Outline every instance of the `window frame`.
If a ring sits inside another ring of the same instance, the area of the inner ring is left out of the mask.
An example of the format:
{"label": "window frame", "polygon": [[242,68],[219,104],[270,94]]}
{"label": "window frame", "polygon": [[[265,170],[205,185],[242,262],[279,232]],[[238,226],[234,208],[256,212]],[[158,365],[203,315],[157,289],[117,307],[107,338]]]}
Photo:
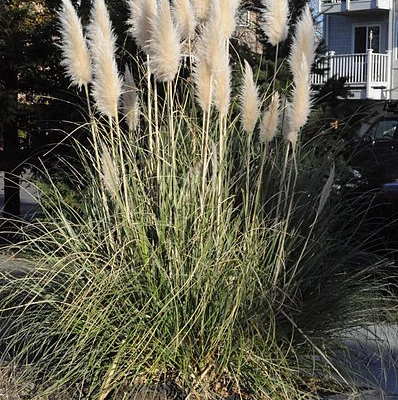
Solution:
{"label": "window frame", "polygon": [[370,28],[378,27],[379,31],[378,45],[378,49],[377,53],[380,53],[381,45],[381,35],[382,37],[381,30],[381,24],[377,23],[369,23],[365,24],[359,23],[361,24],[353,24],[352,27],[352,43],[351,50],[352,54],[363,54],[361,53],[355,53],[355,32],[356,28],[366,28],[366,45],[365,54],[369,48],[369,34]]}

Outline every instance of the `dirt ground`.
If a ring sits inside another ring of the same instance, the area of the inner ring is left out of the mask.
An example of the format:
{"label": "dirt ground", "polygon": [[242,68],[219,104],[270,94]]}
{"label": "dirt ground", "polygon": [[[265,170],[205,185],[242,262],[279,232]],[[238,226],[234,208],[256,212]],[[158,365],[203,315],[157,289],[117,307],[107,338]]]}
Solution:
{"label": "dirt ground", "polygon": [[[80,397],[76,394],[70,393],[65,394],[55,393],[50,396],[39,396],[33,383],[21,380],[21,372],[10,369],[7,365],[2,365],[0,368],[0,400],[76,400]],[[132,392],[128,390],[123,390],[115,396],[107,396],[105,400],[168,400],[181,399],[177,396],[169,396],[163,392],[149,389],[147,390],[141,390],[138,392]]]}
{"label": "dirt ground", "polygon": [[5,365],[0,366],[0,400],[23,400],[32,399],[34,396],[34,385],[26,381],[23,385],[20,379],[20,373],[16,371]]}

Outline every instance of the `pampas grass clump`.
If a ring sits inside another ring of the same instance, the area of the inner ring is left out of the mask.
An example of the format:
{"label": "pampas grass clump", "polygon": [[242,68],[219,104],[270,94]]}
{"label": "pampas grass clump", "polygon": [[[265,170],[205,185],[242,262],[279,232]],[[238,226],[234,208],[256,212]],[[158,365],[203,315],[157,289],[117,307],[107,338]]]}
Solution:
{"label": "pampas grass clump", "polygon": [[[45,179],[50,190],[40,194],[44,217],[25,226],[21,233],[20,253],[29,254],[32,268],[22,277],[0,272],[0,337],[3,355],[15,366],[24,366],[25,378],[34,381],[37,398],[44,399],[56,392],[76,393],[76,398],[99,399],[137,398],[150,390],[155,397],[188,398],[193,400],[230,398],[286,400],[317,398],[314,375],[328,379],[339,372],[330,359],[337,333],[369,316],[376,288],[367,268],[352,269],[352,260],[358,260],[345,219],[333,219],[335,196],[332,183],[336,174],[328,159],[318,159],[310,144],[300,144],[300,130],[310,111],[308,77],[312,46],[301,44],[306,33],[307,10],[296,27],[296,48],[289,61],[295,81],[289,86],[286,110],[281,107],[281,94],[273,90],[263,94],[255,85],[251,67],[245,62],[245,77],[238,93],[233,92],[227,38],[234,22],[223,23],[229,27],[221,35],[222,11],[217,1],[195,0],[192,4],[200,23],[199,36],[194,43],[194,79],[182,79],[180,72],[180,44],[193,34],[188,22],[183,32],[181,18],[171,14],[186,3],[176,2],[171,9],[168,0],[130,0],[130,31],[150,62],[142,64],[132,56],[129,65],[137,64],[135,79],[127,67],[123,88],[115,59],[116,42],[103,0],[95,0],[88,30],[94,80],[89,82],[97,109],[88,103],[90,122],[80,128],[85,135],[89,129],[92,141],[75,142],[76,160],[59,160],[78,200],[78,208],[63,196],[50,172]],[[284,8],[268,37],[276,44],[286,36]],[[77,70],[70,79],[78,85],[88,85],[88,75],[81,79]],[[259,109],[266,108],[261,124],[257,124]],[[65,7],[61,19],[69,19],[72,11]],[[229,3],[231,19],[238,2]],[[80,37],[76,51],[84,47]],[[280,138],[284,132],[288,145]],[[124,102],[119,110],[119,96]]]}

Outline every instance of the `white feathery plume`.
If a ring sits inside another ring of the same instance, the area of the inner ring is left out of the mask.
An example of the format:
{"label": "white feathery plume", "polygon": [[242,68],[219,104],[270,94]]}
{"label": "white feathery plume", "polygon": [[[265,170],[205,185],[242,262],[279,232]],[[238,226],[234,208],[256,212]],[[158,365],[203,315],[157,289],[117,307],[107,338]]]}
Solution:
{"label": "white feathery plume", "polygon": [[181,58],[181,52],[182,48],[180,38],[177,30],[173,22],[169,0],[160,0],[159,11],[156,17],[152,32],[152,37],[149,43],[148,49],[148,53],[150,57],[150,63],[151,69],[157,81],[166,82],[173,80],[178,71],[179,65]]}
{"label": "white feathery plume", "polygon": [[307,121],[311,110],[310,77],[310,70],[315,57],[315,52],[316,48],[315,41],[315,31],[308,3],[302,13],[296,25],[290,56],[288,60],[293,77],[293,87],[291,100],[286,109],[286,130],[284,129],[284,135],[286,140],[291,142],[294,147],[297,140],[297,134]]}
{"label": "white feathery plume", "polygon": [[139,47],[147,53],[147,47],[151,38],[152,34],[152,30],[155,18],[157,14],[157,0],[129,0],[129,6],[130,16],[127,22],[130,27],[128,31],[132,36],[136,42]]}
{"label": "white feathery plume", "polygon": [[101,159],[102,169],[102,176],[105,188],[113,198],[117,198],[119,196],[120,186],[120,179],[119,172],[114,160],[111,155],[107,147],[103,143],[102,148],[102,155]]}
{"label": "white feathery plume", "polygon": [[263,31],[271,45],[275,46],[286,39],[288,35],[288,29],[289,9],[288,0],[261,0],[265,8],[263,15],[264,22],[262,26]]}
{"label": "white feathery plume", "polygon": [[203,29],[201,37],[198,44],[198,56],[204,60],[205,60],[212,75],[215,74],[218,69],[222,68],[224,57],[225,41],[220,33],[221,27],[221,14],[222,16],[219,0],[215,0],[212,4],[210,16]]}
{"label": "white feathery plume", "polygon": [[100,1],[95,0],[93,5],[91,18],[95,20],[96,22],[97,29],[99,29],[104,37],[105,40],[108,41],[113,42],[114,46],[114,51],[116,47],[115,41],[116,42],[113,32],[112,26],[107,8],[104,0]]}
{"label": "white feathery plume", "polygon": [[105,5],[104,0],[95,0],[91,15],[88,31],[90,50],[92,55],[94,78],[92,84],[92,93],[100,112],[110,117],[115,117],[117,113],[118,104],[121,93],[121,89],[122,83],[119,75],[115,58],[116,40],[115,36],[112,30],[108,12]]}
{"label": "white feathery plume", "polygon": [[298,131],[294,130],[291,125],[291,117],[293,105],[291,102],[287,101],[285,107],[283,121],[283,136],[286,142],[290,142],[291,143],[293,148],[295,148],[297,141]]}
{"label": "white feathery plume", "polygon": [[213,72],[214,85],[213,100],[216,107],[221,116],[227,116],[230,104],[231,90],[231,71],[229,63],[229,58],[227,50],[225,46],[224,46],[220,53],[220,63],[217,69]]}
{"label": "white feathery plume", "polygon": [[244,130],[248,133],[252,133],[257,122],[259,114],[259,108],[260,102],[259,97],[258,90],[254,81],[252,68],[245,59],[245,71],[244,76],[243,83],[240,94],[241,121]]}
{"label": "white feathery plume", "polygon": [[294,37],[289,58],[289,62],[290,68],[293,74],[301,68],[302,57],[303,53],[310,69],[314,61],[316,48],[315,37],[315,29],[309,5],[307,3],[299,19],[296,24]]}
{"label": "white feathery plume", "polygon": [[137,90],[131,71],[126,64],[125,69],[123,88],[122,98],[123,106],[123,110],[125,117],[126,121],[130,131],[134,131],[138,127],[140,110],[139,99],[137,94]]}
{"label": "white feathery plume", "polygon": [[205,113],[209,110],[211,103],[212,82],[212,78],[210,70],[205,60],[199,57],[196,62],[194,66],[194,80],[196,88],[196,98],[200,106]]}
{"label": "white feathery plume", "polygon": [[209,15],[210,12],[211,0],[193,0],[193,8],[196,16],[199,20],[203,21],[207,19]]}
{"label": "white feathery plume", "polygon": [[220,25],[222,40],[229,40],[231,36],[235,30],[236,26],[236,14],[240,4],[240,0],[216,0],[221,10],[221,27]]}
{"label": "white feathery plume", "polygon": [[280,118],[280,97],[279,92],[274,92],[271,98],[271,101],[269,106],[263,115],[260,128],[260,138],[263,143],[266,144],[270,143],[272,141],[276,134]]}
{"label": "white feathery plume", "polygon": [[191,40],[195,34],[196,23],[196,19],[194,11],[191,4],[190,0],[173,0],[173,14],[175,21],[176,26],[181,37],[183,39]]}
{"label": "white feathery plume", "polygon": [[227,49],[224,41],[220,33],[221,21],[221,10],[219,0],[216,0],[212,2],[211,13],[203,29],[197,45],[197,50],[195,70],[194,74],[197,90],[197,98],[200,105],[204,111],[208,111],[212,100],[221,114],[225,116],[229,108],[230,96],[230,70]]}
{"label": "white feathery plume", "polygon": [[[213,14],[204,26],[196,46],[196,50],[194,70],[194,80],[196,88],[196,97],[199,104],[203,111],[207,112],[210,108],[212,101],[212,95],[214,83],[213,78],[214,70],[218,68],[220,51],[222,51],[223,47],[219,32],[216,27],[215,20],[219,16]],[[197,2],[194,4],[201,4],[203,3]]]}
{"label": "white feathery plume", "polygon": [[82,25],[80,20],[70,0],[62,0],[62,8],[58,14],[61,26],[60,32],[62,41],[61,46],[63,57],[61,63],[66,69],[66,73],[74,84],[80,88],[83,86],[87,86],[91,79],[91,62],[87,44],[84,37]]}
{"label": "white feathery plume", "polygon": [[298,132],[306,123],[311,110],[310,79],[310,72],[307,60],[303,54],[299,70],[295,71],[291,101],[291,109],[289,112],[289,117],[290,121],[289,124],[291,129]]}

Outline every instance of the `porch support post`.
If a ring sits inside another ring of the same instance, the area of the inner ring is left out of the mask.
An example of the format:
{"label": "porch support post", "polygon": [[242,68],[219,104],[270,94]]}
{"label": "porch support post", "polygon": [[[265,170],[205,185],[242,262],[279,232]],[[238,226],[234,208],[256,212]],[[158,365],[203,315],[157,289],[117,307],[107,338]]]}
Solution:
{"label": "porch support post", "polygon": [[330,79],[333,77],[334,73],[333,74],[334,66],[334,59],[335,51],[329,51],[328,54],[328,79]]}
{"label": "porch support post", "polygon": [[373,77],[373,49],[368,49],[366,55],[367,53],[367,61],[366,86],[366,98],[371,98],[371,92]]}
{"label": "porch support post", "polygon": [[387,50],[386,53],[387,57],[386,66],[386,81],[387,79],[386,88],[386,99],[389,100],[391,96],[392,84],[391,78],[392,74],[392,52],[391,50]]}
{"label": "porch support post", "polygon": [[350,0],[346,0],[346,10],[349,11],[350,9]]}

